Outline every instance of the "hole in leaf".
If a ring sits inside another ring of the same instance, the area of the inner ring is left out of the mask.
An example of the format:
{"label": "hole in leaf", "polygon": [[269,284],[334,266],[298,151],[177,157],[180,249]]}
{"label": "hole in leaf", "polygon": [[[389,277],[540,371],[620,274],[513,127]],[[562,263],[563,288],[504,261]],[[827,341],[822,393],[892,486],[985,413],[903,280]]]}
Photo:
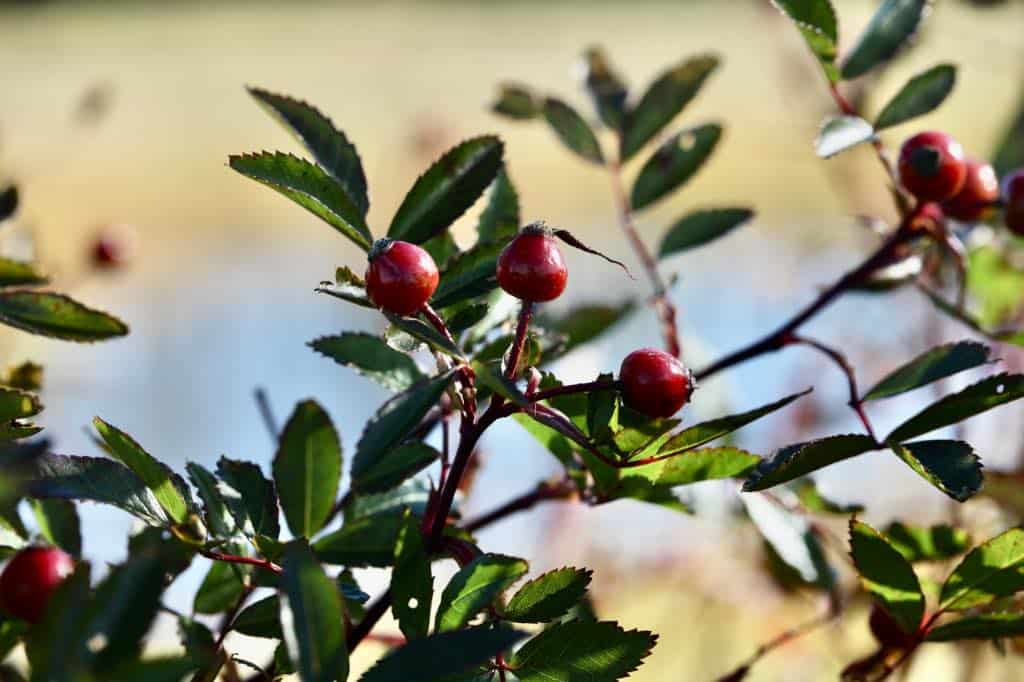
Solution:
{"label": "hole in leaf", "polygon": [[679,147],[682,151],[687,152],[691,150],[696,145],[696,136],[691,133],[690,133],[679,136]]}
{"label": "hole in leaf", "polygon": [[996,388],[996,395],[1004,393],[1005,389],[1005,385],[1003,384],[999,384]]}
{"label": "hole in leaf", "polygon": [[106,647],[107,639],[106,635],[102,633],[98,633],[88,640],[87,647],[91,653],[97,653]]}
{"label": "hole in leaf", "polygon": [[419,603],[417,599],[415,598],[410,598],[408,601],[407,605],[409,609],[414,610],[418,607]]}

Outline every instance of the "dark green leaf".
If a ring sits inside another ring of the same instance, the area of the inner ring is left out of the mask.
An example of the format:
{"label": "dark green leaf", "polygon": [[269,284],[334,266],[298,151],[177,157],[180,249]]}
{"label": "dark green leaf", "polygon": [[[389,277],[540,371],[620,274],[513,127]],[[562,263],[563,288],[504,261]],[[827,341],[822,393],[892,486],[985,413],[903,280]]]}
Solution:
{"label": "dark green leaf", "polygon": [[891,445],[893,452],[924,479],[943,492],[959,502],[965,501],[979,491],[983,482],[982,467],[979,459],[968,443],[948,440],[933,440]]}
{"label": "dark green leaf", "polygon": [[45,292],[12,291],[0,293],[0,322],[31,333],[77,342],[92,342],[127,335],[128,326],[109,314],[91,309],[64,295]]}
{"label": "dark green leaf", "polygon": [[503,144],[495,136],[483,136],[468,140],[448,151],[419,178],[406,196],[394,217],[388,232],[388,237],[415,243],[423,243],[446,229],[474,203],[495,178],[502,164]]}
{"label": "dark green leaf", "polygon": [[480,216],[477,226],[478,241],[482,243],[487,242],[501,242],[512,238],[518,231],[520,223],[520,211],[518,195],[508,175],[506,168],[502,167],[499,171],[489,190],[487,203]]}
{"label": "dark green leaf", "polygon": [[373,240],[362,213],[343,187],[339,184],[321,168],[291,154],[262,152],[258,154],[234,155],[229,157],[229,166],[238,172],[279,192],[326,222],[363,249],[368,250]]}
{"label": "dark green leaf", "polygon": [[899,426],[886,438],[886,442],[902,442],[946,426],[958,423],[972,416],[1024,397],[1024,375],[1004,373],[992,376],[972,385],[961,391],[947,396],[929,406]]}
{"label": "dark green leaf", "polygon": [[183,489],[187,491],[185,484],[164,465],[149,454],[132,437],[95,416],[93,424],[99,434],[108,447],[110,453],[135,473],[152,492],[169,517],[177,523],[184,523],[188,516],[190,506],[182,493]]}
{"label": "dark green leaf", "polygon": [[394,548],[398,531],[402,523],[402,514],[398,512],[390,512],[348,520],[341,529],[321,537],[313,545],[315,551],[320,560],[326,563],[353,568],[367,566],[384,567],[392,565],[394,558]]}
{"label": "dark green leaf", "polygon": [[543,100],[543,116],[565,146],[583,158],[594,163],[603,164],[604,160],[600,145],[592,129],[579,113],[569,105],[559,99],[548,97]]}
{"label": "dark green leaf", "polygon": [[346,679],[349,671],[348,656],[345,640],[342,601],[335,584],[324,572],[307,544],[300,539],[289,544],[284,555],[281,580],[281,609],[280,616],[285,640],[291,659],[295,663],[301,679],[305,682],[333,682]]}
{"label": "dark green leaf", "polygon": [[0,192],[0,221],[3,221],[11,217],[17,210],[19,203],[19,191],[15,185],[9,185]]}
{"label": "dark green leaf", "polygon": [[532,91],[521,85],[508,83],[500,85],[498,97],[492,106],[492,111],[500,115],[519,120],[529,120],[540,115],[541,107]]}
{"label": "dark green leaf", "polygon": [[944,524],[940,524],[927,527],[909,526],[901,522],[894,522],[885,529],[884,533],[889,542],[893,546],[910,562],[931,561],[946,559],[961,554],[966,551],[970,543],[970,537],[965,530]]}
{"label": "dark green leaf", "polygon": [[956,79],[956,68],[949,64],[942,64],[912,78],[885,107],[877,118],[875,128],[880,130],[894,126],[930,112],[939,107],[953,89]]}
{"label": "dark green leaf", "polygon": [[639,667],[656,643],[658,637],[649,631],[625,630],[615,622],[594,622],[577,620],[555,625],[537,635],[516,652],[509,662],[518,680],[526,682],[609,682],[624,678]]}
{"label": "dark green leaf", "polygon": [[37,396],[20,390],[0,387],[0,421],[10,421],[34,416],[42,410],[42,405]]}
{"label": "dark green leaf", "polygon": [[441,276],[438,287],[431,300],[432,305],[438,310],[456,303],[485,294],[497,287],[497,259],[506,245],[502,242],[483,242],[476,245],[451,261]]}
{"label": "dark green leaf", "polygon": [[453,336],[457,336],[463,332],[468,330],[486,319],[490,310],[490,306],[484,302],[467,302],[466,304],[446,311],[446,323]]}
{"label": "dark green leaf", "polygon": [[924,615],[925,601],[918,579],[910,564],[886,539],[870,526],[857,520],[851,520],[850,525],[851,554],[864,587],[907,634],[916,632]]}
{"label": "dark green leaf", "polygon": [[525,574],[529,568],[526,561],[517,558],[492,554],[483,554],[461,568],[446,586],[440,598],[435,623],[436,630],[441,631],[457,630],[463,628],[479,613],[486,608],[509,587]]}
{"label": "dark green leaf", "polygon": [[213,682],[223,662],[223,656],[218,661],[217,650],[213,633],[205,624],[181,615],[178,619],[178,635],[188,657],[195,664],[204,668],[204,674],[192,679],[192,682]]}
{"label": "dark green leaf", "polygon": [[275,484],[286,520],[291,531],[297,537],[311,537],[322,528],[330,516],[339,487],[342,468],[341,443],[330,417],[314,400],[307,400],[298,404],[282,431],[278,448],[273,461],[273,472]]}
{"label": "dark green leaf", "polygon": [[1024,94],[1022,94],[1014,116],[1010,122],[997,147],[991,155],[993,166],[1000,178],[1015,170],[1024,166]]}
{"label": "dark green leaf", "polygon": [[701,246],[721,237],[750,220],[754,214],[753,210],[742,208],[728,208],[724,209],[710,209],[695,211],[685,216],[673,224],[663,237],[659,250],[659,257],[663,258],[673,254]]}
{"label": "dark green leaf", "polygon": [[0,624],[0,660],[6,660],[11,652],[18,644],[22,642],[30,627],[27,622],[16,619],[4,619]]}
{"label": "dark green leaf", "polygon": [[89,653],[82,635],[85,625],[83,616],[90,605],[90,565],[82,561],[76,567],[75,572],[61,583],[53,594],[43,621],[33,627],[25,641],[25,650],[34,678],[41,680],[76,680],[82,678],[88,663]]}
{"label": "dark green leaf", "polygon": [[987,363],[991,361],[991,349],[986,345],[972,341],[963,341],[936,347],[926,352],[889,374],[864,395],[863,401],[891,397],[918,388],[938,380]]}
{"label": "dark green leaf", "polygon": [[398,531],[395,547],[394,568],[391,579],[392,611],[402,632],[409,641],[428,635],[433,591],[433,580],[431,572],[430,560],[425,547],[419,519],[407,512]]}
{"label": "dark green leaf", "polygon": [[241,597],[244,587],[234,565],[225,562],[214,561],[195,595],[193,606],[194,612],[202,614],[216,614],[231,608]]}
{"label": "dark green leaf", "polygon": [[352,488],[361,493],[381,492],[393,488],[420,471],[438,459],[440,454],[436,449],[424,443],[416,442],[407,442],[388,451],[379,457],[367,468],[353,475]]}
{"label": "dark green leaf", "polygon": [[836,577],[825,556],[823,547],[809,520],[804,516],[791,511],[762,495],[742,495],[740,498],[752,522],[778,559],[803,583],[823,589],[831,589],[834,585]]}
{"label": "dark green leaf", "polygon": [[858,504],[839,504],[824,496],[819,490],[814,480],[806,477],[792,487],[802,507],[809,512],[823,514],[838,514],[843,515],[857,513],[863,511],[864,507]]}
{"label": "dark green leaf", "polygon": [[627,113],[620,145],[620,158],[622,162],[628,161],[673,120],[696,95],[705,81],[718,66],[720,60],[714,55],[700,55],[686,60],[661,75],[651,84],[633,109]]}
{"label": "dark green leaf", "polygon": [[376,381],[386,388],[398,391],[403,390],[425,377],[413,359],[406,354],[392,348],[378,337],[363,333],[343,333],[338,335],[321,337],[309,343],[315,351]]}
{"label": "dark green leaf", "polygon": [[631,205],[636,211],[647,207],[679,188],[697,173],[710,156],[721,137],[722,129],[718,124],[707,124],[698,127],[682,131],[672,136],[659,147],[644,165],[634,183],[631,194]]}
{"label": "dark green leaf", "polygon": [[439,682],[447,677],[466,673],[471,669],[491,659],[496,655],[510,648],[527,634],[506,628],[472,628],[465,630],[439,633],[413,640],[383,656],[360,678],[358,682]]}
{"label": "dark green leaf", "polygon": [[418,318],[408,317],[399,317],[386,312],[386,316],[395,328],[419,342],[424,343],[433,350],[441,352],[457,359],[464,359],[464,354],[457,344],[443,335],[432,326]]}
{"label": "dark green leaf", "polygon": [[877,135],[870,123],[859,117],[851,115],[844,115],[831,117],[825,120],[818,134],[815,144],[816,153],[823,158],[830,158],[840,153],[863,143],[873,141]]}
{"label": "dark green leaf", "polygon": [[803,36],[812,52],[818,59],[829,81],[836,83],[839,79],[839,71],[835,64],[838,48],[838,23],[835,11],[830,0],[772,0],[773,4],[791,19]]}
{"label": "dark green leaf", "polygon": [[438,266],[442,269],[446,267],[450,260],[456,257],[461,251],[450,231],[443,231],[425,242],[421,246],[431,257]]}
{"label": "dark green leaf", "polygon": [[[386,512],[401,513],[405,508],[409,508],[415,516],[423,516],[432,490],[430,483],[421,479],[410,479],[394,488],[380,493],[370,494],[361,494],[354,497],[344,509],[344,516],[347,522],[363,517],[380,514]],[[415,440],[408,444],[418,444]]]}
{"label": "dark green leaf", "polygon": [[502,613],[503,618],[508,621],[524,623],[540,623],[554,620],[564,615],[584,597],[591,581],[592,570],[567,567],[548,572],[526,583],[515,593]]}
{"label": "dark green leaf", "polygon": [[795,444],[781,449],[769,458],[763,459],[745,483],[743,489],[748,492],[767,489],[794,479],[843,460],[877,449],[879,445],[871,438],[865,435],[852,434],[827,437],[818,440]]}
{"label": "dark green leaf", "polygon": [[659,486],[675,486],[686,485],[702,481],[743,476],[756,466],[761,459],[746,451],[731,447],[691,449],[651,464],[623,470],[623,478],[642,477]]}
{"label": "dark green leaf", "polygon": [[44,284],[48,282],[48,278],[40,273],[33,264],[14,260],[8,258],[0,257],[0,287]]}
{"label": "dark green leaf", "polygon": [[930,642],[945,642],[965,640],[985,640],[1024,635],[1024,613],[997,612],[965,617],[940,625],[930,630],[925,639]]}
{"label": "dark green leaf", "polygon": [[531,403],[518,387],[513,379],[508,378],[501,370],[501,363],[496,361],[487,363],[474,362],[473,366],[478,384],[489,389],[515,404],[521,407],[528,407]]}
{"label": "dark green leaf", "polygon": [[273,639],[279,639],[283,637],[281,629],[279,616],[280,608],[280,601],[278,595],[272,595],[256,602],[245,608],[234,621],[233,629],[243,634],[254,637]]}
{"label": "dark green leaf", "polygon": [[585,74],[584,83],[594,102],[595,107],[602,122],[612,129],[618,129],[622,126],[625,113],[625,106],[628,92],[625,83],[612,67],[603,49],[599,47],[589,47],[584,54]]}
{"label": "dark green leaf", "polygon": [[860,76],[895,56],[902,46],[915,34],[932,0],[885,0],[861,35],[857,44],[846,58],[842,67],[842,78],[852,79]]}
{"label": "dark green leaf", "polygon": [[345,265],[336,269],[335,284],[328,282],[322,282],[314,291],[318,293],[323,293],[363,307],[372,308],[377,308],[369,299],[365,290],[365,281],[357,274]]}
{"label": "dark green leaf", "polygon": [[1024,530],[1012,528],[973,549],[954,570],[943,585],[940,597],[939,609],[958,611],[985,605],[998,598],[1014,594],[1024,588]]}
{"label": "dark green leaf", "polygon": [[217,464],[217,472],[224,484],[218,488],[227,506],[239,527],[248,537],[265,536],[276,539],[280,533],[278,499],[273,483],[264,477],[259,467],[253,463],[220,457]]}
{"label": "dark green leaf", "polygon": [[207,527],[217,538],[226,539],[232,537],[237,529],[237,525],[218,488],[219,483],[216,477],[204,467],[194,462],[189,462],[186,466],[189,478],[197,490],[204,506],[204,517]]}
{"label": "dark green leaf", "polygon": [[79,515],[73,502],[61,499],[41,499],[30,501],[42,537],[75,557],[80,557],[82,542]]}
{"label": "dark green leaf", "polygon": [[198,667],[191,657],[184,656],[176,657],[160,657],[120,664],[104,678],[108,682],[137,682],[141,680],[148,682],[178,682]]}

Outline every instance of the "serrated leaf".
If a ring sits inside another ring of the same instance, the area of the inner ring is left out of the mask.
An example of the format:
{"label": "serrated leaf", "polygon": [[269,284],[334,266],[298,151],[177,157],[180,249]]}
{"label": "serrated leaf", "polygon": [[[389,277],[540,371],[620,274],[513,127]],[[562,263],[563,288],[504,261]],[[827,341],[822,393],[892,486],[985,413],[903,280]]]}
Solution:
{"label": "serrated leaf", "polygon": [[544,118],[560,140],[566,147],[584,159],[597,164],[603,164],[604,160],[600,145],[594,132],[584,118],[573,108],[562,100],[552,97],[548,97],[543,100],[542,111]]}
{"label": "serrated leaf", "polygon": [[864,395],[863,401],[885,398],[907,392],[966,370],[991,362],[991,349],[986,345],[972,341],[962,341],[932,348],[886,376]]}
{"label": "serrated leaf", "polygon": [[966,388],[961,391],[947,396],[927,407],[892,431],[886,438],[886,442],[902,442],[946,426],[958,423],[972,416],[1024,397],[1024,375],[1003,373],[989,377]]}
{"label": "serrated leaf", "polygon": [[89,308],[65,295],[47,292],[12,291],[0,293],[0,322],[31,333],[76,342],[93,342],[123,336],[128,333],[128,326],[112,315]]}
{"label": "serrated leaf", "polygon": [[361,215],[365,216],[368,210],[367,183],[360,159],[355,147],[344,134],[335,127],[331,120],[310,104],[293,98],[276,94],[257,88],[248,88],[249,93],[270,113],[295,135],[312,154],[317,163],[339,182],[349,199],[358,209]]}
{"label": "serrated leaf", "polygon": [[49,281],[47,277],[40,273],[32,263],[22,262],[0,256],[0,287],[45,284]]}
{"label": "serrated leaf", "polygon": [[696,95],[705,81],[718,66],[719,58],[713,55],[699,55],[686,60],[662,74],[650,84],[638,103],[626,114],[620,146],[620,160],[626,163],[676,117]]}
{"label": "serrated leaf", "polygon": [[999,177],[1003,177],[1018,168],[1024,167],[1024,95],[1022,95],[1017,106],[1015,115],[1010,121],[998,144],[991,155],[993,167]]}
{"label": "serrated leaf", "polygon": [[518,84],[507,83],[499,85],[499,93],[491,108],[494,113],[518,120],[527,120],[535,118],[541,114],[541,108],[538,99],[532,91],[526,87]]}
{"label": "serrated leaf", "polygon": [[741,449],[730,447],[691,449],[655,463],[623,470],[623,479],[641,477],[658,486],[673,486],[688,485],[697,482],[743,476],[756,466],[760,458]]}
{"label": "serrated leaf", "polygon": [[956,80],[956,67],[949,64],[942,64],[911,78],[883,109],[876,120],[875,129],[880,130],[889,128],[930,112],[938,108],[954,88]]}
{"label": "serrated leaf", "polygon": [[502,616],[505,620],[522,623],[539,623],[552,621],[563,616],[585,596],[592,577],[592,570],[567,567],[547,572],[524,584],[513,596],[502,612]]}
{"label": "serrated leaf", "polygon": [[508,662],[517,678],[522,682],[610,682],[624,678],[639,667],[656,643],[657,635],[647,631],[625,630],[615,622],[591,622],[578,620],[555,625],[543,631],[520,648]]}
{"label": "serrated leaf", "polygon": [[814,532],[808,519],[767,499],[764,495],[741,495],[740,499],[757,530],[782,562],[794,571],[804,583],[829,590],[835,582],[835,573],[828,563],[819,539]]}
{"label": "serrated leaf", "polygon": [[838,48],[838,23],[835,11],[829,0],[772,0],[773,4],[792,20],[803,36],[809,47],[820,63],[829,81],[833,83],[839,81],[839,71],[835,64]]}
{"label": "serrated leaf", "polygon": [[885,538],[869,525],[852,519],[850,525],[851,554],[864,587],[907,634],[916,632],[924,616],[925,600],[918,579],[910,564]]}
{"label": "serrated leaf", "polygon": [[435,621],[435,629],[442,632],[461,629],[467,625],[474,617],[488,606],[509,587],[526,573],[528,569],[526,561],[517,558],[493,554],[483,554],[461,568],[451,580],[442,592]]}
{"label": "serrated leaf", "polygon": [[406,196],[394,217],[388,232],[388,237],[418,244],[426,241],[445,230],[475,202],[495,178],[502,164],[503,143],[495,136],[483,136],[465,141],[448,151],[423,174],[417,180]]}
{"label": "serrated leaf", "polygon": [[254,463],[230,459],[222,456],[217,462],[217,473],[224,483],[218,489],[239,528],[249,537],[265,536],[276,539],[280,533],[278,499],[273,483],[264,477],[259,467]]}
{"label": "serrated leaf", "polygon": [[965,617],[937,626],[930,630],[924,640],[931,642],[946,642],[968,640],[987,640],[1024,635],[1024,613],[997,612]]}
{"label": "serrated leaf", "polygon": [[440,309],[485,294],[497,288],[497,266],[498,258],[505,246],[505,242],[483,242],[476,245],[453,259],[442,273],[438,287],[431,300],[433,307]]}
{"label": "serrated leaf", "polygon": [[678,189],[697,173],[711,155],[721,137],[722,131],[721,126],[714,124],[707,124],[695,128],[684,130],[672,136],[661,145],[644,165],[634,183],[631,194],[631,205],[633,209],[640,210],[649,206]]}
{"label": "serrated leaf", "polygon": [[281,622],[287,648],[303,682],[333,682],[346,679],[349,671],[348,656],[345,639],[342,602],[335,585],[319,565],[307,543],[297,540],[289,544],[284,554],[281,581]]}
{"label": "serrated leaf", "polygon": [[841,74],[843,79],[852,79],[860,76],[895,56],[902,46],[915,34],[931,3],[931,0],[885,0],[861,35],[857,44],[849,54],[843,64]]}
{"label": "serrated leaf", "polygon": [[392,348],[378,337],[364,333],[353,333],[348,332],[337,335],[321,337],[310,342],[309,346],[317,352],[372,379],[389,390],[400,391],[425,378],[423,373],[413,359],[406,354]]}
{"label": "serrated leaf", "polygon": [[205,614],[217,614],[230,608],[238,601],[244,590],[244,586],[233,565],[225,562],[213,561],[195,596],[193,603],[193,609],[196,613]]}
{"label": "serrated leaf", "polygon": [[323,282],[313,291],[323,293],[363,307],[376,309],[375,305],[369,299],[365,290],[365,281],[349,267],[344,266],[336,268],[335,283]]}
{"label": "serrated leaf", "polygon": [[478,241],[482,243],[491,242],[504,242],[515,236],[518,232],[520,221],[519,197],[505,167],[502,167],[491,185],[488,195],[487,203],[480,216],[477,226]]}
{"label": "serrated leaf", "polygon": [[425,344],[430,348],[460,360],[464,360],[464,354],[457,344],[443,335],[432,326],[418,318],[408,317],[400,317],[386,312],[385,315],[394,327],[417,341]]}
{"label": "serrated leaf", "polygon": [[339,487],[342,468],[342,454],[340,440],[330,417],[314,400],[306,400],[297,405],[281,433],[278,449],[273,460],[273,472],[275,485],[289,529],[298,537],[311,537],[321,529],[330,516]]}
{"label": "serrated leaf", "polygon": [[81,553],[82,542],[79,517],[76,507],[71,501],[60,499],[40,499],[31,501],[31,505],[40,533],[44,539],[75,557],[79,557]]}
{"label": "serrated leaf", "polygon": [[1012,528],[973,549],[954,570],[947,579],[942,588],[939,605],[940,610],[959,611],[985,605],[998,598],[1010,595],[1024,589],[1024,530]]}
{"label": "serrated leaf", "polygon": [[423,516],[432,491],[431,483],[422,479],[410,479],[392,489],[380,493],[356,495],[344,509],[344,516],[347,522],[363,517],[380,514],[387,512],[400,513],[406,508],[410,509],[414,515]]}
{"label": "serrated leaf", "polygon": [[846,459],[878,449],[879,445],[870,437],[857,434],[832,436],[808,442],[795,444],[781,449],[768,458],[763,459],[744,484],[743,489],[748,492],[768,489]]}
{"label": "serrated leaf", "polygon": [[374,462],[368,469],[359,472],[358,477],[353,473],[352,488],[361,493],[371,493],[385,491],[395,487],[425,468],[438,459],[441,454],[434,448],[421,442],[407,442],[388,451]]}
{"label": "serrated leaf", "polygon": [[16,185],[9,185],[0,192],[0,222],[9,219],[16,211],[19,204],[19,192]]}
{"label": "serrated leaf", "polygon": [[525,637],[526,633],[504,628],[473,628],[459,631],[438,633],[410,641],[404,645],[387,653],[359,678],[359,682],[437,682],[451,676],[463,674],[508,649]]}
{"label": "serrated leaf", "polygon": [[755,215],[752,210],[744,208],[724,208],[699,210],[686,215],[674,223],[663,236],[659,250],[659,257],[664,258],[674,254],[701,246],[721,237],[750,220]]}
{"label": "serrated leaf", "polygon": [[321,562],[352,568],[368,566],[383,567],[392,565],[394,560],[394,545],[402,520],[401,512],[394,511],[347,520],[340,530],[321,536],[312,546]]}
{"label": "serrated leaf", "polygon": [[982,467],[979,459],[969,444],[963,442],[947,440],[933,440],[891,445],[893,452],[924,479],[949,496],[962,503],[979,491],[983,482]]}
{"label": "serrated leaf", "polygon": [[894,522],[885,529],[884,533],[890,544],[910,562],[943,560],[961,554],[966,551],[970,543],[970,537],[967,531],[944,524],[938,524],[928,527],[909,526],[901,522]]}
{"label": "serrated leaf", "polygon": [[816,153],[823,158],[829,158],[863,143],[870,142],[876,139],[876,132],[870,123],[860,117],[849,115],[841,115],[827,118],[820,129],[815,144]]}
{"label": "serrated leaf", "polygon": [[428,635],[433,591],[433,582],[430,561],[424,542],[419,519],[406,512],[398,531],[394,550],[395,554],[394,567],[391,578],[392,610],[402,632],[408,641]]}
{"label": "serrated leaf", "polygon": [[203,503],[204,509],[204,517],[206,525],[215,537],[224,539],[232,537],[237,529],[237,525],[232,515],[218,489],[218,480],[211,472],[204,467],[194,462],[190,462],[185,466],[190,480],[196,488]]}
{"label": "serrated leaf", "polygon": [[229,164],[232,169],[277,191],[323,220],[364,250],[368,250],[373,239],[361,211],[342,186],[318,166],[291,154],[263,152],[256,154],[234,155],[229,157]]}

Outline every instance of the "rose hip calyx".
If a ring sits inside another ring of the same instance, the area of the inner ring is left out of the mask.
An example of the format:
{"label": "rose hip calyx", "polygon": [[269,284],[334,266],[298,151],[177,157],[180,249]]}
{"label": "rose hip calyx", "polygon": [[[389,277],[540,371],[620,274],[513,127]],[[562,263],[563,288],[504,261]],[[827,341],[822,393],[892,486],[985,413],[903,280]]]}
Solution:
{"label": "rose hip calyx", "polygon": [[554,233],[542,222],[535,222],[523,228],[509,243],[500,254],[497,266],[497,280],[500,287],[511,296],[527,302],[543,302],[557,299],[567,286],[568,270],[562,253],[554,238]]}

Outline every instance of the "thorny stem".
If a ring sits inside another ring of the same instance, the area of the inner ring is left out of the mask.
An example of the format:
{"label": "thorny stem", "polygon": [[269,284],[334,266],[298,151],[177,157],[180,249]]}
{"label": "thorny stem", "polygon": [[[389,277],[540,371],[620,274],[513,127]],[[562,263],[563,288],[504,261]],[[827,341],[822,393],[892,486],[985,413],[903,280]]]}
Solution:
{"label": "thorny stem", "polygon": [[279,575],[282,573],[282,567],[267,559],[226,554],[219,552],[210,550],[200,549],[199,553],[203,556],[212,560],[228,563],[252,565]]}
{"label": "thorny stem", "polygon": [[667,296],[667,288],[660,274],[656,260],[641,238],[634,223],[632,209],[621,176],[621,164],[617,161],[608,163],[613,195],[619,215],[620,225],[645,270],[653,288],[652,302],[660,318],[666,350],[675,357],[681,358],[682,350],[678,335],[676,309]]}
{"label": "thorny stem", "polygon": [[533,302],[523,300],[521,305],[515,336],[513,343],[508,356],[508,361],[505,370],[505,375],[510,379],[515,379],[518,373],[519,365],[525,345],[530,321],[531,321],[533,312]]}

